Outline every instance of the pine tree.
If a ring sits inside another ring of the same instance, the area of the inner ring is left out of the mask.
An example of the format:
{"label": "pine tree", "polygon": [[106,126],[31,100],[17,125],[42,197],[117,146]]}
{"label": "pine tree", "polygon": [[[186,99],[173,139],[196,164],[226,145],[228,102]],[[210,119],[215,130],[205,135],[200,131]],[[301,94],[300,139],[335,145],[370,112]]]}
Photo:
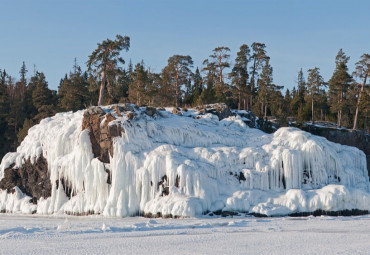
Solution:
{"label": "pine tree", "polygon": [[9,100],[9,96],[7,92],[7,84],[6,80],[8,76],[5,70],[2,71],[2,73],[0,69],[0,134],[1,132],[0,139],[0,159],[7,153],[9,148],[8,141],[8,123],[7,121],[9,117],[10,104]]}
{"label": "pine tree", "polygon": [[256,80],[258,80],[258,72],[263,66],[265,61],[269,59],[269,58],[266,54],[266,45],[262,43],[254,42],[251,46],[253,52],[251,56],[251,58],[253,65],[251,66],[251,70],[250,89],[251,89],[250,104],[252,107],[253,103],[253,98],[255,93],[256,85]]}
{"label": "pine tree", "polygon": [[286,89],[286,92],[284,98],[283,108],[284,112],[288,115],[286,116],[291,116],[292,114],[291,104],[292,100],[292,96],[289,89]]}
{"label": "pine tree", "polygon": [[328,113],[330,108],[329,105],[328,98],[328,94],[325,89],[321,89],[318,91],[317,98],[317,106],[320,110],[320,119],[321,121],[326,120],[326,116]]}
{"label": "pine tree", "polygon": [[207,73],[204,77],[205,88],[203,90],[201,95],[199,99],[200,104],[209,104],[214,103],[218,100],[215,89],[215,84],[217,83],[217,79],[215,63],[210,63],[207,59],[203,61],[204,68],[203,66],[202,71],[203,72]]}
{"label": "pine tree", "polygon": [[87,107],[90,99],[88,89],[89,83],[88,85],[87,74],[82,72],[80,67],[75,60],[75,63],[73,68],[73,72],[70,72],[69,77],[66,73],[64,80],[63,78],[59,87],[58,94],[60,99],[59,102],[59,107],[65,111],[75,111],[80,110]]}
{"label": "pine tree", "polygon": [[267,116],[267,108],[274,90],[273,79],[273,69],[270,65],[268,60],[266,60],[265,64],[263,67],[261,75],[259,80],[258,81],[258,101],[260,104],[261,109],[260,114],[262,115],[264,114],[265,119]]}
{"label": "pine tree", "polygon": [[347,65],[349,58],[344,53],[341,48],[336,57],[336,68],[331,79],[329,81],[329,90],[331,111],[334,113],[337,113],[337,126],[341,128],[342,122],[343,110],[348,107],[346,104],[346,100],[347,94],[352,78],[348,73],[348,69]]}
{"label": "pine tree", "polygon": [[136,104],[140,106],[147,103],[148,102],[147,93],[149,82],[148,72],[146,71],[144,65],[141,63],[137,63],[134,70],[131,75],[131,77],[132,81],[129,87],[129,98],[131,102],[135,102]]}
{"label": "pine tree", "polygon": [[22,128],[24,121],[26,117],[26,100],[27,81],[26,77],[27,69],[25,63],[23,62],[22,66],[19,73],[20,75],[20,81],[16,82],[15,86],[11,88],[12,90],[11,94],[12,94],[10,105],[11,105],[10,110],[8,121],[8,127],[11,131],[11,138],[10,140],[11,150],[15,150],[18,145],[17,134],[20,128]]}
{"label": "pine tree", "polygon": [[[297,83],[298,93],[301,98],[305,96],[304,95],[306,92],[307,91],[306,84],[304,77],[304,75],[302,69],[302,67],[298,73]],[[302,102],[303,104],[303,101]]]}
{"label": "pine tree", "polygon": [[283,86],[278,86],[274,85],[273,84],[271,93],[270,98],[269,108],[272,116],[275,116],[277,121],[280,126],[287,126],[288,122],[287,118],[289,113],[289,105],[291,104],[285,104],[285,99],[287,99],[289,103],[289,99],[288,99],[282,95],[281,89],[283,89]]}
{"label": "pine tree", "polygon": [[41,72],[35,71],[34,75],[30,79],[25,94],[24,101],[26,112],[24,120],[22,125],[17,134],[19,144],[27,134],[28,129],[34,125],[38,123],[43,119],[55,115],[57,112],[56,106],[58,99],[56,91],[50,90],[44,74]]}
{"label": "pine tree", "polygon": [[227,47],[221,46],[222,47],[217,47],[214,49],[213,50],[213,54],[209,57],[214,60],[213,61],[215,67],[217,71],[218,80],[221,85],[223,82],[223,76],[224,78],[223,70],[230,67],[230,64],[228,60],[230,56],[228,53],[231,50]]}
{"label": "pine tree", "polygon": [[316,68],[310,69],[308,70],[309,74],[308,77],[308,81],[307,85],[308,89],[308,94],[311,101],[312,123],[314,123],[315,119],[314,117],[315,115],[314,107],[316,98],[322,86],[324,85],[324,81],[321,75],[320,76],[319,68],[315,67]]}
{"label": "pine tree", "polygon": [[240,47],[240,51],[237,54],[237,56],[235,60],[235,64],[230,74],[229,75],[231,79],[233,87],[235,88],[237,96],[238,104],[238,111],[239,109],[240,111],[241,107],[242,96],[247,96],[245,95],[249,94],[247,90],[248,76],[248,66],[250,50],[248,46],[244,44]]}
{"label": "pine tree", "polygon": [[26,84],[26,75],[28,71],[26,67],[25,62],[23,61],[21,69],[19,73],[20,73],[21,77],[21,82],[25,84]]}
{"label": "pine tree", "polygon": [[28,132],[29,129],[37,123],[31,119],[26,118],[24,121],[24,122],[21,129],[18,131],[17,135],[18,143],[21,143],[26,136],[27,136]]}
{"label": "pine tree", "polygon": [[229,90],[228,86],[224,81],[224,75],[225,77],[224,70],[230,67],[230,61],[229,63],[230,53],[229,55],[230,49],[224,46],[220,46],[213,49],[213,54],[209,56],[210,60],[206,59],[203,63],[206,67],[203,68],[204,72],[206,70],[214,72],[216,79],[213,84],[217,101],[221,102],[225,102],[227,99],[227,95],[229,94]]}
{"label": "pine tree", "polygon": [[95,73],[96,76],[101,77],[101,81],[99,97],[98,105],[103,105],[104,95],[107,80],[107,76],[114,76],[117,71],[119,63],[123,64],[126,62],[119,56],[121,51],[124,50],[128,51],[130,44],[130,38],[126,36],[117,35],[115,40],[113,41],[109,39],[106,40],[101,43],[102,44],[98,43],[98,48],[90,55],[87,63],[89,71]]}
{"label": "pine tree", "polygon": [[302,67],[298,73],[297,82],[297,88],[296,90],[294,86],[294,90],[292,94],[292,99],[291,106],[293,114],[296,115],[298,120],[300,121],[309,120],[309,116],[307,119],[304,113],[304,110],[306,107],[305,95],[307,94],[306,82],[305,81],[303,72]]}
{"label": "pine tree", "polygon": [[51,105],[52,103],[52,94],[48,87],[47,80],[46,82],[45,75],[41,72],[36,72],[35,76],[31,78],[31,82],[35,84],[35,88],[32,93],[32,100],[33,104],[40,113],[40,107],[47,105]]}
{"label": "pine tree", "polygon": [[193,64],[193,60],[192,59],[189,55],[185,56],[181,55],[174,55],[168,59],[168,65],[164,68],[164,72],[166,72],[169,77],[171,81],[171,83],[174,89],[174,94],[176,106],[177,108],[180,104],[180,100],[182,99],[182,92],[181,88],[182,86],[187,84],[188,79],[192,76],[192,73],[190,69],[191,68]]}
{"label": "pine tree", "polygon": [[132,81],[131,76],[129,71],[123,70],[121,71],[119,71],[116,75],[114,90],[114,103],[121,102],[127,102],[128,98],[129,86]]}
{"label": "pine tree", "polygon": [[[359,60],[356,64],[356,71],[354,72],[354,76],[355,76],[361,80],[362,80],[361,87],[358,94],[357,98],[357,102],[355,115],[354,120],[353,130],[357,130],[358,126],[358,120],[359,112],[360,108],[361,108],[365,109],[366,113],[369,111],[370,105],[368,104],[370,104],[368,100],[363,100],[363,95],[364,93],[364,97],[368,99],[369,97],[368,91],[365,90],[366,83],[368,78],[370,74],[370,54],[363,54],[361,57],[360,62]],[[364,107],[361,107],[363,103],[364,102],[365,102]],[[366,120],[364,126],[368,125]]]}
{"label": "pine tree", "polygon": [[199,100],[202,93],[204,89],[203,86],[203,80],[199,70],[197,66],[194,76],[193,74],[194,92],[194,94],[193,99],[191,104],[194,106],[199,104]]}

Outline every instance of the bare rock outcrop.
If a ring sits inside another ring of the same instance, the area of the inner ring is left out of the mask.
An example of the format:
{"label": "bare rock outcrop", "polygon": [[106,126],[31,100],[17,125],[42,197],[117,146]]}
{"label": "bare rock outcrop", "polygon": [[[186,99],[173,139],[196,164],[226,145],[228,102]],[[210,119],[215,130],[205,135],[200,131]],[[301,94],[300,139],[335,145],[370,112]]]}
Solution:
{"label": "bare rock outcrop", "polygon": [[236,114],[230,110],[230,109],[226,104],[222,103],[214,103],[216,104],[212,104],[204,105],[196,107],[197,110],[202,113],[209,113],[217,115],[220,121],[221,120],[227,118],[231,116],[236,116]]}
{"label": "bare rock outcrop", "polygon": [[363,151],[366,155],[368,174],[370,178],[370,135],[363,131],[357,130],[341,129],[326,127],[322,127],[314,125],[306,125],[302,127],[303,130],[315,135],[322,136],[330,141],[344,145],[353,146]]}
{"label": "bare rock outcrop", "polygon": [[[92,145],[92,149],[94,156],[104,163],[110,163],[109,154],[113,157],[113,138],[121,135],[124,130],[120,125],[108,124],[116,119],[111,113],[106,114],[100,107],[90,107],[84,114],[82,126],[82,130],[86,129],[90,129],[90,140]],[[135,110],[129,106],[131,105],[120,105],[116,105],[114,106],[116,113],[121,115],[128,110],[128,111]]]}
{"label": "bare rock outcrop", "polygon": [[50,176],[48,170],[48,164],[46,159],[41,155],[32,165],[30,159],[26,160],[24,164],[21,167],[17,168],[13,165],[8,168],[4,170],[4,178],[0,182],[0,190],[7,190],[8,194],[14,192],[14,187],[16,186],[24,193],[32,198],[32,202],[35,203],[42,197],[47,198],[51,196],[51,186]]}

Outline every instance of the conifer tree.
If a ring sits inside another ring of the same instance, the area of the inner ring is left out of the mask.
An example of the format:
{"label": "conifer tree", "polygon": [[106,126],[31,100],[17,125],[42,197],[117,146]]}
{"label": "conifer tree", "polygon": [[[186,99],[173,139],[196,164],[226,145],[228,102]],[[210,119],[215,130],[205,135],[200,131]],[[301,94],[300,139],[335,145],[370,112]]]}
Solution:
{"label": "conifer tree", "polygon": [[244,43],[240,48],[240,49],[235,60],[235,64],[230,74],[229,75],[231,79],[233,87],[236,89],[238,104],[238,110],[242,109],[241,108],[242,95],[246,95],[248,94],[247,90],[248,74],[248,66],[250,50],[248,46]]}
{"label": "conifer tree", "polygon": [[320,110],[320,119],[321,121],[326,120],[326,116],[329,110],[328,94],[325,89],[321,89],[318,91],[317,98],[317,105]]}
{"label": "conifer tree", "polygon": [[205,72],[204,81],[205,86],[199,99],[200,104],[208,104],[215,103],[218,99],[215,90],[215,84],[217,83],[217,79],[215,63],[211,62],[210,63],[207,59],[203,61],[204,68],[203,66],[202,71],[203,72]]}
{"label": "conifer tree", "polygon": [[337,127],[341,127],[342,123],[343,109],[348,107],[346,107],[346,100],[347,94],[352,78],[348,73],[348,69],[347,64],[349,59],[341,49],[340,49],[336,57],[336,68],[331,79],[329,81],[329,90],[331,110],[333,113],[337,113]]}
{"label": "conifer tree", "polygon": [[66,111],[75,111],[80,110],[87,107],[90,97],[89,98],[88,86],[89,86],[87,78],[87,74],[82,72],[80,67],[75,60],[75,63],[73,67],[73,71],[68,75],[66,74],[64,79],[62,79],[59,87],[58,94],[60,99],[59,104],[60,108]]}
{"label": "conifer tree", "polygon": [[229,55],[230,49],[224,46],[220,46],[213,49],[213,54],[209,56],[210,60],[206,59],[203,63],[206,67],[203,68],[204,72],[205,70],[211,71],[215,74],[216,78],[214,81],[213,86],[215,90],[215,94],[217,99],[217,101],[221,102],[226,100],[227,95],[229,91],[228,85],[224,81],[225,76],[224,71],[225,69],[230,67],[230,61],[229,63],[230,53]]}
{"label": "conifer tree", "polygon": [[193,75],[187,79],[185,83],[184,97],[183,100],[183,106],[187,107],[191,105],[194,99],[194,95],[195,89],[193,82],[192,84],[192,79]]}
{"label": "conifer tree", "polygon": [[[354,120],[353,130],[357,130],[358,126],[358,121],[359,111],[361,107],[363,94],[368,99],[368,93],[364,93],[366,92],[365,88],[367,80],[370,75],[370,54],[363,54],[360,59],[356,64],[356,71],[354,72],[354,76],[355,76],[361,80],[362,80],[361,85],[357,98],[357,102],[355,115]],[[367,113],[370,107],[370,105],[369,101],[365,100],[364,108],[366,112]],[[368,124],[366,123],[363,125],[365,126]]]}
{"label": "conifer tree", "polygon": [[39,112],[41,107],[47,105],[51,105],[52,103],[52,94],[48,87],[47,80],[46,82],[45,75],[41,72],[36,72],[35,76],[31,78],[31,82],[35,84],[35,88],[32,93],[32,100],[33,104]]}
{"label": "conifer tree", "polygon": [[260,104],[260,114],[264,116],[266,120],[267,116],[268,108],[274,113],[277,113],[279,109],[281,111],[283,103],[283,96],[279,90],[283,88],[283,86],[278,86],[273,83],[273,69],[269,63],[269,59],[267,59],[263,68],[259,79],[258,80],[258,94],[257,99]]}
{"label": "conifer tree", "polygon": [[260,104],[261,108],[261,115],[264,114],[265,119],[267,116],[267,108],[269,103],[271,99],[271,97],[275,89],[275,87],[272,82],[273,82],[273,69],[269,63],[269,60],[267,59],[264,66],[263,67],[261,75],[259,80],[258,81],[258,100]]}
{"label": "conifer tree", "polygon": [[136,64],[135,68],[131,75],[132,82],[130,83],[129,90],[129,97],[130,101],[140,106],[147,103],[147,94],[149,82],[148,72],[146,71],[144,65],[141,63],[137,63],[139,64]]}
{"label": "conifer tree", "polygon": [[197,67],[194,75],[193,76],[194,90],[194,94],[192,102],[193,107],[194,106],[199,104],[199,100],[202,93],[204,89],[203,86],[203,82],[202,77],[200,73],[199,68]]}
{"label": "conifer tree", "polygon": [[160,106],[165,106],[176,105],[176,99],[174,95],[175,95],[175,89],[173,85],[171,74],[167,68],[163,68],[160,76],[159,80],[157,80],[159,83],[158,93],[159,103]]}
{"label": "conifer tree", "polygon": [[0,69],[0,134],[1,132],[0,139],[0,160],[8,151],[8,139],[7,135],[8,127],[8,123],[7,121],[9,117],[10,104],[9,100],[9,96],[7,92],[7,87],[6,80],[8,76],[5,70],[1,71]]}
{"label": "conifer tree", "polygon": [[26,75],[28,71],[26,67],[25,62],[23,61],[21,69],[19,73],[20,73],[21,78],[21,82],[26,84]]}
{"label": "conifer tree", "polygon": [[315,120],[315,117],[314,119],[315,114],[314,107],[316,98],[322,86],[324,85],[324,81],[321,75],[320,76],[319,68],[315,67],[316,68],[310,69],[307,71],[309,72],[307,85],[308,89],[308,94],[311,101],[311,106],[312,116],[311,118],[313,124]]}
{"label": "conifer tree", "polygon": [[169,77],[171,81],[171,83],[174,89],[174,94],[176,107],[179,107],[181,98],[182,98],[182,91],[181,87],[186,84],[189,78],[191,77],[192,73],[190,68],[193,66],[193,62],[192,58],[188,55],[187,56],[179,55],[174,55],[168,59],[168,65],[164,68],[164,72],[166,72]]}
{"label": "conifer tree", "polygon": [[258,72],[263,66],[265,61],[269,59],[269,58],[266,54],[266,45],[262,43],[254,42],[251,46],[253,52],[251,56],[252,63],[251,70],[250,88],[252,94],[250,98],[250,103],[252,107],[253,103],[253,94],[255,93],[256,81],[258,78]]}
{"label": "conifer tree", "polygon": [[26,103],[25,98],[26,100],[27,81],[26,77],[27,69],[25,63],[23,62],[22,66],[19,73],[20,75],[20,81],[16,82],[14,87],[10,88],[12,91],[11,93],[12,95],[10,103],[11,106],[8,121],[9,128],[11,131],[11,150],[15,150],[18,145],[17,134],[20,128],[22,128],[24,121],[26,117]]}
{"label": "conifer tree", "polygon": [[34,125],[38,123],[43,119],[47,117],[53,116],[57,111],[56,107],[57,101],[57,95],[55,91],[50,90],[44,74],[35,70],[35,74],[31,77],[27,87],[24,100],[25,100],[25,105],[26,113],[24,121],[21,130],[20,128],[17,135],[18,139],[19,144],[27,134],[28,129]]}
{"label": "conifer tree", "polygon": [[292,96],[289,89],[286,89],[286,92],[284,98],[283,108],[284,112],[288,115],[286,116],[291,116],[292,114],[291,104],[292,100]]}
{"label": "conifer tree", "polygon": [[224,78],[223,70],[230,67],[230,64],[228,60],[230,56],[229,54],[230,50],[228,47],[220,46],[222,47],[217,47],[214,49],[213,50],[213,54],[209,57],[214,60],[212,61],[217,71],[217,75],[219,83],[222,84],[223,82],[223,76]]}
{"label": "conifer tree", "polygon": [[126,36],[117,35],[115,40],[106,39],[102,43],[98,43],[98,47],[89,57],[87,64],[89,71],[95,73],[95,77],[96,76],[101,78],[101,83],[100,88],[98,105],[103,105],[104,99],[104,93],[106,85],[108,75],[114,75],[119,67],[119,64],[123,64],[126,62],[120,56],[120,51],[124,50],[128,51],[130,44],[130,38]]}
{"label": "conifer tree", "polygon": [[297,117],[298,120],[301,121],[306,120],[303,116],[303,114],[306,102],[305,101],[305,96],[307,93],[306,83],[305,81],[303,72],[302,67],[298,73],[297,82],[297,89],[294,88],[294,92],[293,90],[292,95],[291,107],[293,112]]}

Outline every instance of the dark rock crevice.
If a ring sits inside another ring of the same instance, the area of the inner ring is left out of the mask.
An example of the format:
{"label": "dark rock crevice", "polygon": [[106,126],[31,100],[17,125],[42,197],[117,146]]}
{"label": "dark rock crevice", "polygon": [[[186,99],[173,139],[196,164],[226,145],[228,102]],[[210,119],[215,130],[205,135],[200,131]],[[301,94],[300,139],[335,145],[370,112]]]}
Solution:
{"label": "dark rock crevice", "polygon": [[76,195],[76,193],[73,189],[71,185],[65,178],[61,178],[60,180],[56,180],[56,189],[59,189],[59,185],[61,184],[64,191],[66,195],[69,199],[74,196]]}
{"label": "dark rock crevice", "polygon": [[14,187],[17,186],[22,192],[31,197],[31,202],[36,204],[38,200],[42,197],[47,198],[51,196],[51,186],[50,176],[48,170],[48,164],[46,159],[42,155],[32,164],[30,159],[26,160],[24,164],[20,168],[15,168],[14,164],[8,168],[4,170],[4,178],[0,182],[0,189],[5,190],[8,192],[14,192]]}

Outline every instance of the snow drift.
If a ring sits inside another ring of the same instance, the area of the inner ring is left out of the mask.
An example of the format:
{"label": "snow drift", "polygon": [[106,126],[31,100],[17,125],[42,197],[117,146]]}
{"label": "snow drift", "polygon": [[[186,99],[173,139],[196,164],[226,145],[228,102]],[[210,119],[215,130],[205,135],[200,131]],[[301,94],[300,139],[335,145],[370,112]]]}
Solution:
{"label": "snow drift", "polygon": [[161,110],[132,107],[126,112],[120,112],[116,106],[106,106],[99,126],[118,127],[120,131],[117,137],[112,138],[112,150],[105,150],[110,160],[101,160],[93,150],[91,135],[94,131],[89,128],[81,130],[85,111],[60,113],[31,128],[26,138],[14,153],[8,153],[3,159],[0,166],[0,180],[4,178],[5,171],[14,171],[28,160],[33,164],[40,157],[46,158],[51,187],[51,196],[39,198],[36,203],[17,186],[12,191],[0,189],[0,211],[48,214],[59,213],[84,214],[91,213],[122,217],[143,214],[150,215],[195,216],[210,211],[226,210],[273,215],[285,215],[298,212],[311,212],[317,210],[335,211],[349,209],[370,210],[370,187],[364,152],[352,147],[339,145],[295,128],[282,128],[270,135],[248,127],[239,115],[221,119],[212,113],[203,113],[193,110],[171,113],[171,109]]}

